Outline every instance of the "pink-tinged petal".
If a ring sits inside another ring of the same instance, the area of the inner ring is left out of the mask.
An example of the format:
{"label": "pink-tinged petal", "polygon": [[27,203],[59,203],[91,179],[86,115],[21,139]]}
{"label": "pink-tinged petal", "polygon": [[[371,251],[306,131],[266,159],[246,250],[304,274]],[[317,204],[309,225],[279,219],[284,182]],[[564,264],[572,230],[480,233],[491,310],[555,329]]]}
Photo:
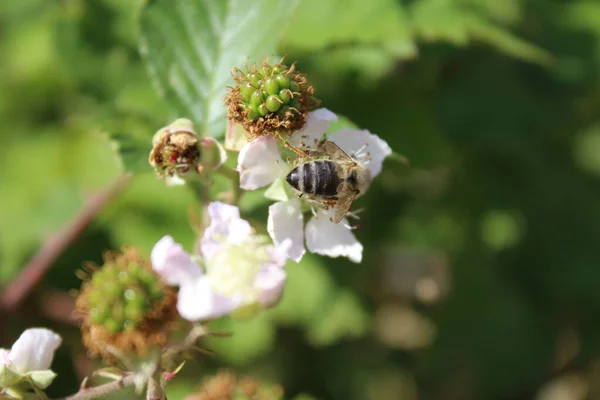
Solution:
{"label": "pink-tinged petal", "polygon": [[363,247],[357,240],[350,229],[347,226],[348,222],[345,218],[338,223],[332,222],[330,218],[333,215],[332,210],[326,211],[320,209],[315,219],[313,216],[306,226],[306,245],[309,251],[315,253],[332,257],[348,257],[352,262],[361,263]]}
{"label": "pink-tinged petal", "polygon": [[171,236],[163,236],[154,246],[151,252],[151,259],[152,267],[168,285],[180,285],[190,280],[193,280],[203,274],[200,267],[183,248],[180,244],[176,243]]}
{"label": "pink-tinged petal", "polygon": [[290,138],[290,143],[294,145],[302,147],[306,146],[310,147],[314,147],[316,143],[320,141],[329,128],[330,123],[338,119],[337,115],[325,108],[321,108],[308,113],[308,118],[303,128],[293,134]]}
{"label": "pink-tinged petal", "polygon": [[205,275],[194,281],[187,282],[179,288],[177,308],[180,315],[185,319],[191,321],[198,321],[214,319],[228,314],[240,306],[240,300],[231,298],[214,292],[209,280]]}
{"label": "pink-tinged petal", "polygon": [[392,152],[390,146],[383,140],[376,135],[372,134],[367,130],[360,130],[344,129],[335,132],[328,136],[328,140],[332,141],[336,144],[349,155],[356,158],[367,166],[371,172],[373,178],[381,172],[383,161]]}
{"label": "pink-tinged petal", "polygon": [[212,258],[221,248],[224,244],[240,244],[247,240],[252,233],[252,228],[248,221],[241,218],[238,207],[220,202],[213,202],[208,205],[208,212],[210,219],[210,224],[206,229],[200,241],[200,248],[202,255],[206,258]]}
{"label": "pink-tinged petal", "polygon": [[9,350],[2,348],[0,348],[0,367],[5,366],[3,365],[8,365],[10,361],[9,360]]}
{"label": "pink-tinged petal", "polygon": [[252,190],[269,185],[278,177],[284,175],[288,168],[286,163],[282,160],[277,146],[277,142],[275,138],[271,136],[263,136],[245,145],[241,150],[238,157],[238,164],[237,169],[240,174],[240,188],[247,190]]}
{"label": "pink-tinged petal", "polygon": [[254,286],[259,292],[258,300],[261,307],[266,308],[276,305],[282,297],[286,279],[286,272],[282,267],[270,266],[260,270],[255,279]]}
{"label": "pink-tinged petal", "polygon": [[9,353],[8,358],[10,363],[16,371],[23,373],[49,369],[56,349],[58,348],[62,341],[61,337],[52,331],[44,328],[32,328],[24,331],[19,338],[13,345]]}
{"label": "pink-tinged petal", "polygon": [[290,244],[287,250],[287,257],[297,262],[300,261],[305,252],[304,244],[303,223],[303,216],[301,210],[301,204],[299,199],[292,199],[287,201],[275,203],[269,207],[268,224],[267,228],[268,232],[276,246],[282,245],[285,240],[289,240]]}

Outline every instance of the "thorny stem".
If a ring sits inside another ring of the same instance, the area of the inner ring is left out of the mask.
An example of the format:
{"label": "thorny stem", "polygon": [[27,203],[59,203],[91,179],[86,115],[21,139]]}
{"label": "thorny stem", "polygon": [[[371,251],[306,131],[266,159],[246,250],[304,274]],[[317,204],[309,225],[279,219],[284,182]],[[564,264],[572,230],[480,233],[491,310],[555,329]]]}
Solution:
{"label": "thorny stem", "polygon": [[185,339],[180,343],[172,346],[167,349],[164,354],[172,355],[179,354],[194,346],[198,339],[209,334],[210,332],[205,326],[201,325],[195,325],[191,330]]}
{"label": "thorny stem", "polygon": [[157,368],[148,381],[146,399],[149,400],[165,400],[166,398],[163,388],[161,380],[162,376],[161,373],[160,368]]}
{"label": "thorny stem", "polygon": [[128,387],[133,386],[135,382],[135,375],[131,374],[124,377],[118,380],[113,381],[99,386],[88,388],[81,388],[80,391],[72,395],[57,400],[88,400],[95,399],[103,397],[112,392]]}
{"label": "thorny stem", "polygon": [[98,213],[127,186],[130,180],[130,175],[123,175],[113,182],[109,187],[97,194],[92,196],[84,206],[72,219],[69,223],[58,232],[47,240],[24,268],[18,277],[4,291],[0,297],[0,309],[12,310],[19,305],[42,279],[47,271],[64,250],[84,231]]}

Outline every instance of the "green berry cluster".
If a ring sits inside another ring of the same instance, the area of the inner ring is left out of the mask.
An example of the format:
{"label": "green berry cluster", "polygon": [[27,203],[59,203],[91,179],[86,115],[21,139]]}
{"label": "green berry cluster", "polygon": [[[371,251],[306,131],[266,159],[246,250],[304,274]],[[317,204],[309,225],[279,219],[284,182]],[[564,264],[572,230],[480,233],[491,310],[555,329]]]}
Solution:
{"label": "green berry cluster", "polygon": [[267,59],[260,67],[253,65],[244,71],[236,68],[234,75],[236,86],[231,88],[225,102],[229,108],[228,115],[229,119],[242,124],[246,131],[252,135],[257,136],[267,133],[290,133],[302,127],[309,112],[317,107],[319,102],[314,96],[314,89],[303,74],[297,72],[294,64],[290,67],[282,63],[270,64]]}
{"label": "green berry cluster", "polygon": [[242,99],[243,109],[247,111],[247,118],[251,120],[257,120],[261,117],[265,117],[272,113],[277,113],[283,117],[287,111],[300,110],[302,106],[298,99],[300,87],[296,81],[290,79],[287,72],[290,71],[281,66],[268,66],[268,65],[246,75],[247,81],[240,86],[240,92]]}
{"label": "green berry cluster", "polygon": [[144,265],[136,263],[130,263],[125,265],[111,264],[106,264],[94,273],[90,281],[90,290],[87,296],[87,308],[89,312],[90,322],[96,325],[102,325],[109,333],[116,333],[134,330],[140,326],[148,312],[152,311],[156,304],[162,301],[164,297],[162,283],[155,274]]}

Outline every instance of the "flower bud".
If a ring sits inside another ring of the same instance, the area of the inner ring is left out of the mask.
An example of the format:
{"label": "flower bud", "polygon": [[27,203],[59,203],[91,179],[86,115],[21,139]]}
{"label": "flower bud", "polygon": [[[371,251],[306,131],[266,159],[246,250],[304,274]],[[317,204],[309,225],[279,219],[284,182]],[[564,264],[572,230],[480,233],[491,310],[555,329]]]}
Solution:
{"label": "flower bud", "polygon": [[76,301],[76,311],[82,318],[83,343],[92,355],[98,355],[111,359],[118,355],[132,353],[139,355],[144,354],[150,347],[163,346],[166,342],[168,333],[176,316],[176,296],[174,291],[163,283],[159,276],[153,271],[149,262],[141,258],[135,249],[126,249],[124,254],[106,253],[104,265],[94,271],[90,279],[83,283],[81,291]]}
{"label": "flower bud", "polygon": [[228,108],[228,118],[233,121],[242,125],[249,134],[251,139],[267,134],[289,134],[302,128],[306,120],[308,112],[315,109],[319,105],[319,101],[314,97],[314,89],[307,80],[305,76],[295,70],[295,64],[289,67],[281,62],[271,65],[267,59],[259,69],[255,64],[244,71],[236,68],[234,78],[236,85],[230,89],[225,101]]}

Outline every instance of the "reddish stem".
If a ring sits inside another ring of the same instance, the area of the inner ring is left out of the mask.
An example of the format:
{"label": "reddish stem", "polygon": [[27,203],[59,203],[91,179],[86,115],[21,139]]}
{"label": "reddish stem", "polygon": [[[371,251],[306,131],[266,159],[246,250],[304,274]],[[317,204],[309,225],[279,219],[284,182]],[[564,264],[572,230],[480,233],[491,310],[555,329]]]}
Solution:
{"label": "reddish stem", "polygon": [[117,179],[107,188],[99,193],[92,195],[82,209],[62,229],[47,240],[29,262],[19,275],[3,292],[0,297],[0,310],[12,310],[17,307],[42,279],[49,268],[60,255],[88,226],[99,212],[126,187],[131,178],[127,175],[123,175]]}

